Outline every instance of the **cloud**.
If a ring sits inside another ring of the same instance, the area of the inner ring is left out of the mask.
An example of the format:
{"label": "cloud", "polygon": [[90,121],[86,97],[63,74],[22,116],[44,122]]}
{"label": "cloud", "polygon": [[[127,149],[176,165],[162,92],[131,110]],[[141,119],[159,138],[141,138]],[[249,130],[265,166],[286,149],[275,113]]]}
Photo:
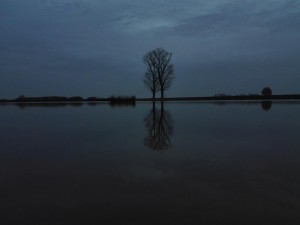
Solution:
{"label": "cloud", "polygon": [[256,1],[232,1],[225,5],[221,5],[217,7],[217,10],[209,11],[205,13],[180,21],[174,26],[161,32],[165,32],[174,35],[207,37],[231,33],[239,33],[242,31],[253,29],[261,29],[266,30],[269,32],[282,32],[283,30],[290,31],[299,31],[300,17],[299,10],[300,12],[300,3],[293,0],[287,1],[264,1],[263,3],[259,3]]}

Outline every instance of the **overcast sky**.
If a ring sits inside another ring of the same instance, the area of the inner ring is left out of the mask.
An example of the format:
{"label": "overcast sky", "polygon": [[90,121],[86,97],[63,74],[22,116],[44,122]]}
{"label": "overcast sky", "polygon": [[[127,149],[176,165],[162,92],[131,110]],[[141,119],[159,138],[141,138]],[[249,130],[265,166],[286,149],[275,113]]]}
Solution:
{"label": "overcast sky", "polygon": [[251,93],[260,93],[263,87],[268,86],[272,88],[274,94],[300,93],[300,0],[294,0],[173,0],[164,1],[156,0],[0,0],[0,98],[14,98],[20,95],[31,96],[42,96],[51,95],[70,96],[79,95],[83,97],[95,96],[106,97],[113,95],[135,95],[139,97],[150,97],[151,93],[146,90],[142,82],[145,70],[142,58],[147,51],[160,47],[172,52],[176,78],[166,96],[206,96],[222,93],[232,94]]}

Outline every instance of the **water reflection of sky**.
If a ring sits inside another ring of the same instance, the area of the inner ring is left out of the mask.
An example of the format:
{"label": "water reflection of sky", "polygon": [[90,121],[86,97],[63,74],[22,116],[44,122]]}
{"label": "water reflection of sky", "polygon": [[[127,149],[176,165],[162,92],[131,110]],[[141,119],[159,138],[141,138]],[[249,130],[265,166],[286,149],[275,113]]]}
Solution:
{"label": "water reflection of sky", "polygon": [[[298,137],[300,104],[272,104],[270,111],[264,111],[259,104],[195,104],[165,103],[164,109],[172,119],[173,133],[169,135],[173,147],[160,151],[153,151],[143,143],[149,133],[144,120],[152,109],[152,104],[140,103],[134,108],[111,108],[107,105],[53,108],[46,107],[27,107],[20,109],[14,106],[1,106],[1,125],[0,176],[2,184],[0,188],[0,198],[1,220],[7,224],[19,224],[24,221],[42,224],[46,221],[61,221],[68,223],[78,224],[104,221],[108,224],[118,224],[118,221],[129,221],[135,225],[145,218],[149,218],[144,224],[156,223],[195,224],[202,222],[214,224],[226,221],[233,223],[246,224],[245,217],[250,225],[258,221],[268,220],[275,224],[293,224],[298,219],[300,192],[300,167],[300,141]],[[156,109],[161,110],[160,103]]]}

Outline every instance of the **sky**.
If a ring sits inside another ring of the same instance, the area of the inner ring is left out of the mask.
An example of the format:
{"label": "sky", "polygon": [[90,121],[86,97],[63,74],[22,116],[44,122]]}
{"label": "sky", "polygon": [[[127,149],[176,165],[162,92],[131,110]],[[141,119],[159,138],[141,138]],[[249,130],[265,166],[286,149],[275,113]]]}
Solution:
{"label": "sky", "polygon": [[146,68],[142,60],[144,54],[151,50],[161,47],[173,53],[172,61],[175,69],[175,79],[170,89],[165,93],[167,97],[202,96],[209,96],[222,93],[227,94],[237,94],[260,93],[264,87],[270,86],[274,94],[300,93],[300,0],[294,0],[171,0],[165,1],[155,0],[0,0],[0,98],[15,98],[21,95],[30,96],[57,96],[108,97],[112,95],[151,97],[151,93],[143,86],[143,79]]}

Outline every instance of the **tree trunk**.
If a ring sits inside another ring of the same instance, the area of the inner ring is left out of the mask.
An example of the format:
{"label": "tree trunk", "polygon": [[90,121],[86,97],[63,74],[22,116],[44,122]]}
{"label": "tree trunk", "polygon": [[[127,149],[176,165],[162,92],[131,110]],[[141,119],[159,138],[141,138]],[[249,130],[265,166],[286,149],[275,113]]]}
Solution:
{"label": "tree trunk", "polygon": [[164,91],[165,90],[161,89],[161,100],[164,100]]}
{"label": "tree trunk", "polygon": [[155,91],[153,91],[152,94],[152,101],[155,101]]}

